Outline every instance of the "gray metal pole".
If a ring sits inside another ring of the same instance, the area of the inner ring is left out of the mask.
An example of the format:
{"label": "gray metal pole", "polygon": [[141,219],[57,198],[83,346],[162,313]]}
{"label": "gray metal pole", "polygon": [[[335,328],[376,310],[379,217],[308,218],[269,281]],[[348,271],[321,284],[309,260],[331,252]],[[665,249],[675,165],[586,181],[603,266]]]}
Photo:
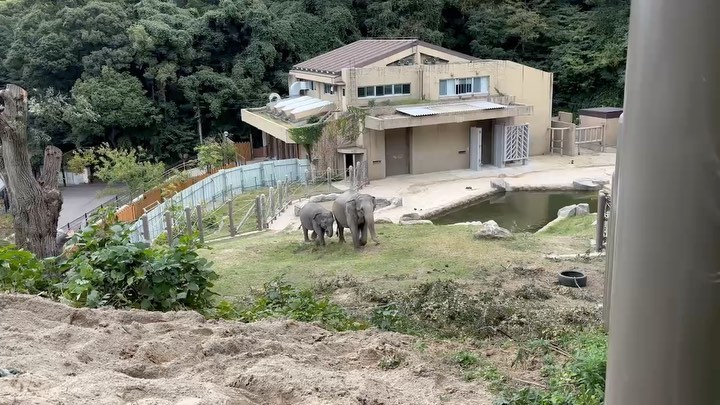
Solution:
{"label": "gray metal pole", "polygon": [[603,242],[603,237],[605,225],[606,196],[605,192],[601,191],[599,193],[596,225],[595,250],[600,253],[604,249]]}
{"label": "gray metal pole", "polygon": [[625,98],[624,137],[620,146],[622,171],[618,179],[612,214],[617,218],[613,264],[608,370],[605,403],[610,405],[643,404],[720,404],[720,226],[720,134],[716,117],[720,108],[720,23],[720,3],[716,0],[634,0],[631,4],[631,16]]}

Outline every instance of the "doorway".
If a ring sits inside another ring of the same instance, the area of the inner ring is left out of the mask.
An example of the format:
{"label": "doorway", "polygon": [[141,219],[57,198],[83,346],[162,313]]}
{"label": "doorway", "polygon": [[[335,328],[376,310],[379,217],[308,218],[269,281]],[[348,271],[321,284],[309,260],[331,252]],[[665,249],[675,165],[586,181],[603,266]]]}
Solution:
{"label": "doorway", "polygon": [[493,147],[492,143],[493,136],[492,132],[493,128],[492,124],[492,120],[487,120],[479,122],[482,129],[481,144],[482,144],[481,163],[484,165],[492,165],[492,155]]}
{"label": "doorway", "polygon": [[399,128],[401,129],[386,130],[385,132],[386,176],[409,174],[409,140],[407,128]]}

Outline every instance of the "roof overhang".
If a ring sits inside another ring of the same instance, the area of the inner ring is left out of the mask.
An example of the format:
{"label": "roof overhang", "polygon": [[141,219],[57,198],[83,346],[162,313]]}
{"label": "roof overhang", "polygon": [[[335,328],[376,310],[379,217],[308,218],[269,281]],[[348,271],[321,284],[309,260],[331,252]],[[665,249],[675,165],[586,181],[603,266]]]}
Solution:
{"label": "roof overhang", "polygon": [[402,107],[397,108],[398,113],[384,116],[367,116],[365,120],[365,127],[374,130],[384,130],[411,127],[446,124],[521,116],[528,116],[533,114],[533,107],[529,105],[500,105],[492,106],[488,103],[485,108],[469,105],[474,103],[460,103],[428,106]]}
{"label": "roof overhang", "polygon": [[340,147],[337,149],[338,153],[345,154],[363,154],[367,153],[365,148],[357,147]]}
{"label": "roof overhang", "polygon": [[273,118],[263,113],[263,108],[258,109],[241,109],[241,117],[242,121],[284,142],[289,143],[296,143],[289,137],[289,129],[294,128],[289,124]]}

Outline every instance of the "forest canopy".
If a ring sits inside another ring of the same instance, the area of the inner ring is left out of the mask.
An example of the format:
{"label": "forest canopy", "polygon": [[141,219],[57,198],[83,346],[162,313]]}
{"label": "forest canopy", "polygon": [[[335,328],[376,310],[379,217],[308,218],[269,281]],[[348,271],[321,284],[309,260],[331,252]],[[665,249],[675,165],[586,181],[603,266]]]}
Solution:
{"label": "forest canopy", "polygon": [[555,73],[554,108],[575,111],[586,106],[622,106],[630,0],[175,0],[11,0],[0,2],[0,33],[4,40],[0,52],[0,83],[15,83],[28,89],[40,113],[31,120],[31,132],[35,138],[57,145],[66,151],[79,147],[91,147],[107,142],[112,146],[141,146],[157,159],[171,163],[192,152],[199,141],[198,129],[206,139],[228,130],[235,141],[248,139],[250,129],[240,122],[240,109],[264,105],[270,92],[287,93],[287,73],[292,65],[362,37],[414,37],[481,58],[508,59]]}

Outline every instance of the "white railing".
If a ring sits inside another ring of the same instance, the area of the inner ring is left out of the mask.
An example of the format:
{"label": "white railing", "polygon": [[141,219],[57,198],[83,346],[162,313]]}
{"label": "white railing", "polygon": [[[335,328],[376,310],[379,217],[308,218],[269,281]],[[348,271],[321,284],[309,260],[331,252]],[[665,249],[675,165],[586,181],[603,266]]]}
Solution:
{"label": "white railing", "polygon": [[604,126],[595,126],[593,127],[582,127],[576,128],[575,133],[575,142],[578,148],[578,154],[580,154],[580,145],[587,144],[598,143],[604,152]]}

